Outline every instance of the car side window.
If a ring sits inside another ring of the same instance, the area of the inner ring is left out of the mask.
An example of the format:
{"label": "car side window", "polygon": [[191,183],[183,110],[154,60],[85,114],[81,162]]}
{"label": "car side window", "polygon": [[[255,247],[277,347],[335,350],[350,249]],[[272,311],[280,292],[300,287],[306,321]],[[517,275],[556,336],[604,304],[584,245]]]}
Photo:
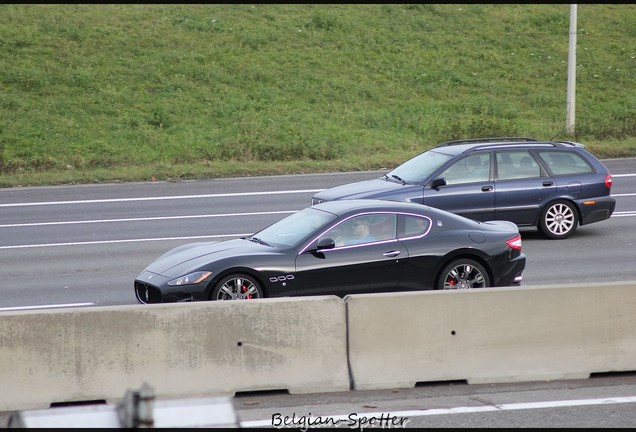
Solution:
{"label": "car side window", "polygon": [[323,235],[322,238],[332,238],[337,246],[346,246],[371,242],[394,239],[396,236],[396,214],[367,214],[351,218],[338,225]]}
{"label": "car side window", "polygon": [[460,184],[474,182],[488,181],[490,177],[490,153],[484,153],[480,154],[471,155],[460,160],[442,173],[445,178],[448,185]]}
{"label": "car side window", "polygon": [[540,151],[538,156],[543,160],[554,175],[581,174],[590,173],[594,171],[588,162],[582,157],[576,153],[557,151]]}
{"label": "car side window", "polygon": [[541,177],[541,167],[528,151],[501,151],[496,153],[497,175],[499,180]]}
{"label": "car side window", "polygon": [[400,238],[412,237],[416,237],[425,235],[430,230],[431,224],[430,218],[423,217],[411,215],[404,215],[404,222],[403,231],[400,235]]}
{"label": "car side window", "polygon": [[376,240],[381,241],[395,239],[397,230],[397,216],[394,214],[377,214],[372,217],[370,227],[370,233]]}

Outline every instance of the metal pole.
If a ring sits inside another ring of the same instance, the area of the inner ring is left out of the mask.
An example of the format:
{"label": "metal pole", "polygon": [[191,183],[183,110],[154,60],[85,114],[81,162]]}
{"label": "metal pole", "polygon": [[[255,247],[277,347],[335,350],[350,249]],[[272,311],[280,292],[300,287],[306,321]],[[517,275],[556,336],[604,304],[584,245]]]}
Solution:
{"label": "metal pole", "polygon": [[576,54],[577,16],[577,4],[570,4],[570,19],[569,40],[568,63],[567,94],[566,123],[566,131],[569,135],[574,133],[575,115],[575,93],[576,71]]}

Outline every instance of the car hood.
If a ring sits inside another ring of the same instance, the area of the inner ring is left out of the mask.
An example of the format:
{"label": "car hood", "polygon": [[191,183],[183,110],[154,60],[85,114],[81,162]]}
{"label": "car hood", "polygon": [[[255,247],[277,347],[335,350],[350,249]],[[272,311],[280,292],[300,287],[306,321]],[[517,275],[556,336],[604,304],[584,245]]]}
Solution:
{"label": "car hood", "polygon": [[395,196],[396,192],[403,192],[409,189],[421,189],[422,185],[407,184],[405,185],[399,182],[379,178],[377,179],[365,180],[335,187],[321,191],[314,195],[314,198],[329,201],[344,199],[362,199],[366,198],[373,199],[382,199],[388,196]]}
{"label": "car hood", "polygon": [[167,277],[177,277],[196,270],[206,265],[211,262],[220,260],[231,257],[234,258],[241,256],[253,256],[257,254],[269,253],[275,250],[271,247],[254,242],[242,239],[235,239],[219,242],[202,242],[192,243],[177,247],[167,252],[158,258],[144,270]]}

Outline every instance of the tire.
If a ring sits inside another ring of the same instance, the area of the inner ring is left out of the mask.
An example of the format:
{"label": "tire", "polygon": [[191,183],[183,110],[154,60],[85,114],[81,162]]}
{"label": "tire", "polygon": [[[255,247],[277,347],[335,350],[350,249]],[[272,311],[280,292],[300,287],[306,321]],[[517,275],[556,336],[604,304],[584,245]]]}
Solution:
{"label": "tire", "polygon": [[439,275],[437,288],[438,290],[461,289],[483,288],[490,286],[490,279],[488,274],[484,267],[476,261],[469,259],[459,259],[448,264]]}
{"label": "tire", "polygon": [[262,288],[261,288],[259,283],[253,278],[245,274],[240,274],[236,273],[225,277],[218,282],[212,292],[210,300],[244,300],[262,298],[264,297]]}
{"label": "tire", "polygon": [[567,201],[563,200],[559,200],[551,203],[544,209],[541,215],[539,223],[539,228],[545,237],[552,239],[565,239],[574,233],[578,226],[578,214],[574,205]]}

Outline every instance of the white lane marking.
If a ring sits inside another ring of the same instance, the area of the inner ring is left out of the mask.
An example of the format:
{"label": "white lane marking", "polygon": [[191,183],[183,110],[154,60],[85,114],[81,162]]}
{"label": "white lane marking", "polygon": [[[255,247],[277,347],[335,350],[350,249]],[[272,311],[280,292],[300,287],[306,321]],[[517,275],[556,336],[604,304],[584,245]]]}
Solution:
{"label": "white lane marking", "polygon": [[75,242],[38,244],[24,245],[0,246],[0,250],[5,249],[39,248],[44,247],[90,245],[104,244],[121,243],[143,242],[152,241],[184,240],[224,237],[241,237],[250,235],[254,233],[240,233],[238,234],[214,235],[191,236],[177,237],[151,238],[143,239],[106,240],[102,241]]}
{"label": "white lane marking", "polygon": [[164,220],[187,219],[204,218],[244,216],[264,215],[275,214],[286,214],[298,212],[297,210],[290,211],[282,211],[260,212],[238,213],[215,214],[193,215],[156,217],[134,218],[110,219],[92,220],[70,221],[47,222],[31,223],[0,224],[0,228],[37,226],[60,225],[98,223],[123,222],[136,222],[141,221]]}
{"label": "white lane marking", "polygon": [[[8,203],[0,204],[0,207],[16,207],[57,205],[80,204],[106,203],[113,202],[137,202],[142,201],[165,200],[190,199],[215,198],[222,197],[247,196],[264,195],[294,194],[301,193],[317,193],[325,189],[310,189],[308,190],[270,191],[262,192],[229,193],[221,194],[190,195],[172,196],[147,197],[125,198],[90,200],[60,201],[38,202],[14,203]],[[619,197],[636,195],[636,193],[627,193],[623,194],[611,194],[611,196]],[[636,176],[636,174],[629,174],[629,176],[633,175]]]}
{"label": "white lane marking", "polygon": [[[513,410],[536,409],[576,406],[583,406],[607,404],[636,403],[636,396],[629,397],[613,397],[593,399],[570,400],[520,403],[506,404],[485,406],[463,407],[456,407],[444,409],[431,409],[379,412],[359,413],[355,414],[357,419],[364,417],[368,419],[372,417],[377,418],[384,417],[382,418],[400,417],[404,418],[434,415],[443,415],[469,413]],[[307,426],[313,422],[318,425],[322,421],[338,422],[340,419],[343,423],[349,421],[351,414],[345,415],[335,415],[305,416]],[[240,427],[273,427],[272,419],[263,420],[245,421],[240,423]],[[297,422],[295,426],[302,426]],[[298,420],[300,416],[295,417]],[[287,426],[294,426],[290,424]]]}
{"label": "white lane marking", "polygon": [[[165,196],[153,197],[120,198],[108,199],[84,200],[56,201],[42,202],[10,203],[0,204],[0,207],[22,207],[29,206],[52,205],[83,204],[118,202],[134,202],[141,201],[164,200],[189,199],[214,198],[221,197],[246,196],[265,195],[291,194],[304,193],[317,193],[326,189],[309,189],[305,190],[294,190],[272,191],[255,192],[233,193],[212,194],[192,195]],[[611,177],[627,177],[636,176],[636,174],[616,174]],[[636,194],[612,194],[612,196],[631,196]]]}
{"label": "white lane marking", "polygon": [[[212,214],[194,215],[171,216],[159,217],[131,218],[107,219],[71,221],[44,222],[30,223],[0,224],[0,228],[32,227],[39,226],[64,225],[100,223],[127,222],[154,221],[169,220],[188,219],[207,218],[224,217],[247,216],[263,215],[286,214],[296,213],[299,210],[289,210],[287,211],[253,212],[241,213]],[[636,216],[636,211],[620,211],[612,213],[612,217],[629,216]],[[632,194],[612,195],[615,196],[636,195]]]}
{"label": "white lane marking", "polygon": [[12,307],[8,307],[0,308],[0,311],[5,311],[26,310],[38,309],[57,308],[77,307],[80,306],[89,306],[95,303],[74,303],[72,304],[60,304],[44,305],[32,306]]}
{"label": "white lane marking", "polygon": [[244,196],[269,195],[291,194],[306,193],[316,193],[324,189],[310,189],[308,190],[290,190],[276,191],[256,192],[234,193],[215,194],[193,195],[168,196],[150,197],[124,198],[87,200],[67,201],[34,202],[20,203],[12,203],[0,204],[0,207],[16,207],[35,206],[56,205],[79,204],[107,203],[114,202],[133,202],[142,201],[165,200],[192,199]]}
{"label": "white lane marking", "polygon": [[[187,219],[208,218],[225,217],[248,216],[263,215],[286,214],[296,213],[299,210],[289,210],[285,211],[258,212],[240,213],[212,214],[195,215],[173,216],[157,217],[135,218],[106,219],[98,220],[63,221],[51,222],[26,223],[4,224],[0,224],[0,228],[32,227],[39,226],[64,225],[99,223],[127,222],[153,221]],[[636,216],[636,210],[634,211],[615,211],[611,217],[630,216]]]}
{"label": "white lane marking", "polygon": [[[93,245],[102,244],[125,243],[155,241],[184,240],[214,238],[233,238],[246,236],[254,233],[239,233],[237,234],[227,234],[223,235],[219,234],[194,236],[167,237],[157,238],[135,239],[108,240],[98,241],[76,242],[18,245],[0,246],[0,250],[7,249],[15,249],[34,248],[64,246]],[[34,223],[24,224],[14,224],[0,225],[0,228],[47,225],[54,225],[84,223],[94,223],[111,222],[134,221],[171,219],[187,218],[232,216],[266,214],[293,213],[297,211],[282,211],[278,212],[266,212],[246,213],[207,215],[179,216],[171,217],[143,218],[88,221],[62,222]],[[636,211],[627,211],[623,212],[614,212],[611,217],[632,217],[636,216]]]}

